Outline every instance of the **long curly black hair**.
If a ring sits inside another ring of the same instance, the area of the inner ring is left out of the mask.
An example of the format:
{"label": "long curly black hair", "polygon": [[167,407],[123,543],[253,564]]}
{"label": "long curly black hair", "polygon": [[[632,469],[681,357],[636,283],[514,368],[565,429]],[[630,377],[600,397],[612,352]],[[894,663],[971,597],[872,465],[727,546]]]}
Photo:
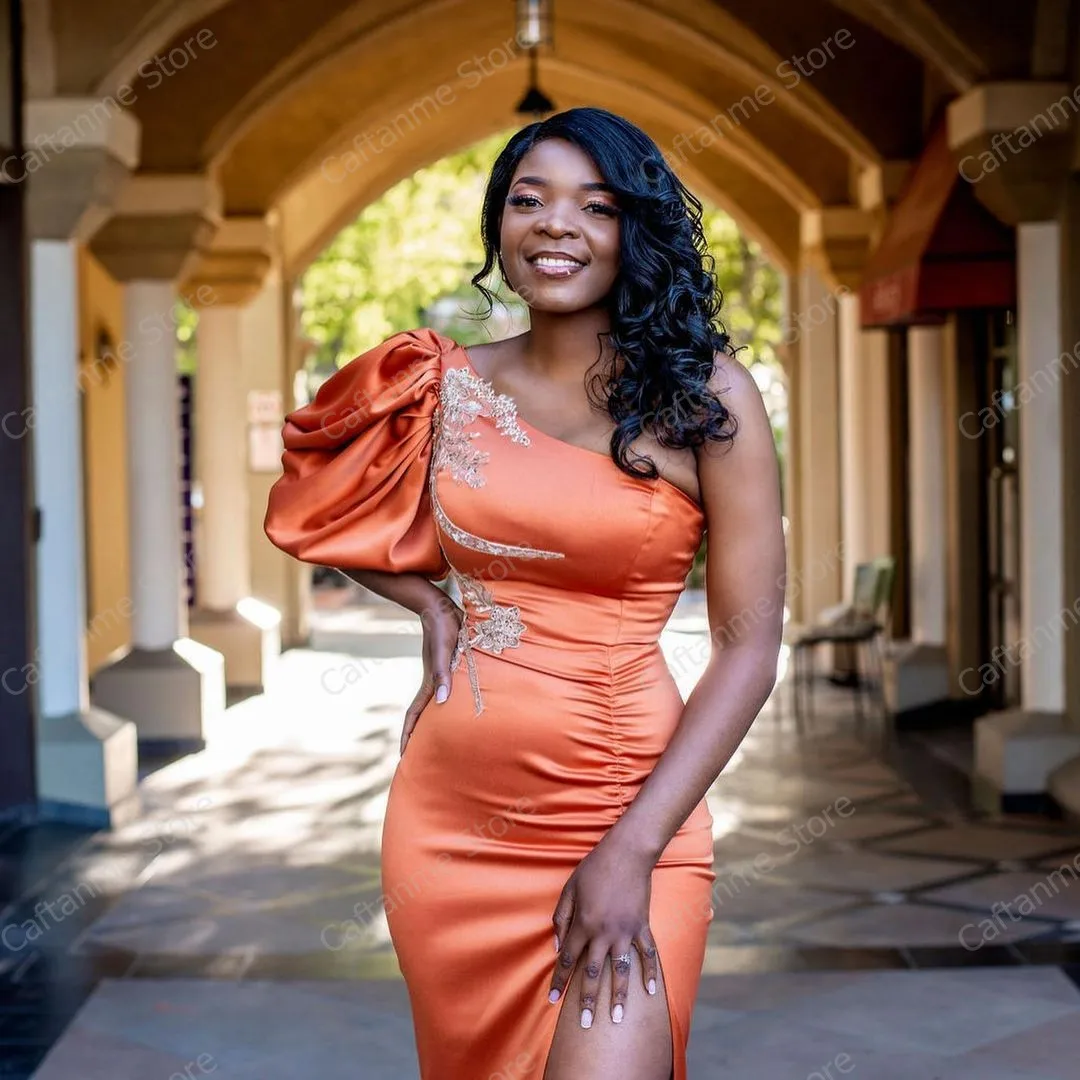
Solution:
{"label": "long curly black hair", "polygon": [[651,458],[632,452],[630,444],[643,431],[649,431],[663,447],[692,449],[710,441],[727,442],[734,438],[737,420],[708,386],[717,353],[736,354],[718,318],[722,300],[702,226],[702,204],[679,180],[652,139],[628,120],[600,108],[580,107],[558,113],[517,131],[499,154],[488,181],[482,208],[481,233],[486,262],[472,280],[486,301],[486,315],[491,313],[494,297],[484,283],[497,265],[502,272],[499,247],[503,212],[512,178],[523,156],[540,141],[557,137],[575,144],[592,159],[620,208],[621,266],[607,300],[611,330],[607,336],[615,356],[607,370],[596,371],[586,382],[587,395],[616,421],[610,445],[613,460],[626,473],[655,480],[660,474]]}

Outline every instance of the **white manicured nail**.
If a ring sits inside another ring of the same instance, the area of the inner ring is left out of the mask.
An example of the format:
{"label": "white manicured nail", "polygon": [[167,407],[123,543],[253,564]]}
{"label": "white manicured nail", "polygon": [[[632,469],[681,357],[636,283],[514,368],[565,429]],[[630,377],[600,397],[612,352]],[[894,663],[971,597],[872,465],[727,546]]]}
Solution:
{"label": "white manicured nail", "polygon": [[448,687],[444,684],[440,684],[436,690],[435,697],[436,703],[440,704],[445,702],[449,693]]}
{"label": "white manicured nail", "polygon": [[623,1006],[621,1003],[615,1005],[612,1014],[612,1019],[614,1023],[620,1023],[623,1018]]}
{"label": "white manicured nail", "polygon": [[549,1002],[553,1004],[559,1000],[560,992],[557,988],[553,988],[549,994]]}
{"label": "white manicured nail", "polygon": [[656,991],[656,983],[655,979],[649,979],[647,986],[648,993],[651,995],[655,995]]}
{"label": "white manicured nail", "polygon": [[582,1011],[581,1018],[581,1024],[582,1028],[590,1028],[592,1024],[593,1014],[591,1009],[586,1008]]}

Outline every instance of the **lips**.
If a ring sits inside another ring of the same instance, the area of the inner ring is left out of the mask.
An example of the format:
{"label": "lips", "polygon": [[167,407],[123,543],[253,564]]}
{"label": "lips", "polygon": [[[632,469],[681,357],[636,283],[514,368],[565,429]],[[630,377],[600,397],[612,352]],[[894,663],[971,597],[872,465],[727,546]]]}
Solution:
{"label": "lips", "polygon": [[573,256],[563,252],[547,251],[542,251],[527,257],[526,261],[532,266],[536,273],[546,277],[569,277],[583,269],[587,264]]}

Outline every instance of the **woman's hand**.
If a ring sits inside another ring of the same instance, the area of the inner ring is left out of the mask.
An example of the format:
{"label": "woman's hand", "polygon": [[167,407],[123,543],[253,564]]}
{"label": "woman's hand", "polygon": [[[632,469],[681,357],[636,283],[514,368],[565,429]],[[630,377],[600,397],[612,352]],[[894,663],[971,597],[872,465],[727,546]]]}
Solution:
{"label": "woman's hand", "polygon": [[404,754],[409,739],[420,715],[433,696],[438,704],[445,702],[449,696],[451,686],[450,663],[464,615],[462,609],[447,595],[436,588],[439,595],[420,614],[423,631],[423,657],[424,677],[420,688],[405,715],[400,744],[400,755]]}
{"label": "woman's hand", "polygon": [[558,958],[548,1000],[555,1004],[566,987],[579,956],[586,961],[581,980],[581,1027],[590,1027],[594,1018],[603,966],[610,955],[612,966],[611,1021],[621,1022],[628,995],[631,963],[617,958],[636,949],[641,959],[642,977],[648,993],[656,993],[657,969],[656,948],[648,922],[653,861],[623,847],[612,837],[605,837],[579,865],[565,885],[553,915]]}

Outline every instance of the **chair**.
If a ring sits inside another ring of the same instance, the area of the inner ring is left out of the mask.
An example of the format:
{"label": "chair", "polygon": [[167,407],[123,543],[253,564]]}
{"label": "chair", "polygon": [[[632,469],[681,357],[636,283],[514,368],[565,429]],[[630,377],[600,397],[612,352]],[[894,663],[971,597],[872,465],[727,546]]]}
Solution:
{"label": "chair", "polygon": [[863,696],[876,705],[884,720],[888,715],[883,689],[884,666],[881,641],[890,622],[892,593],[895,579],[895,560],[889,556],[856,566],[852,603],[835,621],[802,629],[791,641],[793,710],[798,731],[804,732],[806,717],[813,717],[813,688],[815,677],[815,655],[817,647],[822,644],[849,645],[854,648],[856,672],[853,696],[853,707],[857,726],[862,729],[864,722]]}

